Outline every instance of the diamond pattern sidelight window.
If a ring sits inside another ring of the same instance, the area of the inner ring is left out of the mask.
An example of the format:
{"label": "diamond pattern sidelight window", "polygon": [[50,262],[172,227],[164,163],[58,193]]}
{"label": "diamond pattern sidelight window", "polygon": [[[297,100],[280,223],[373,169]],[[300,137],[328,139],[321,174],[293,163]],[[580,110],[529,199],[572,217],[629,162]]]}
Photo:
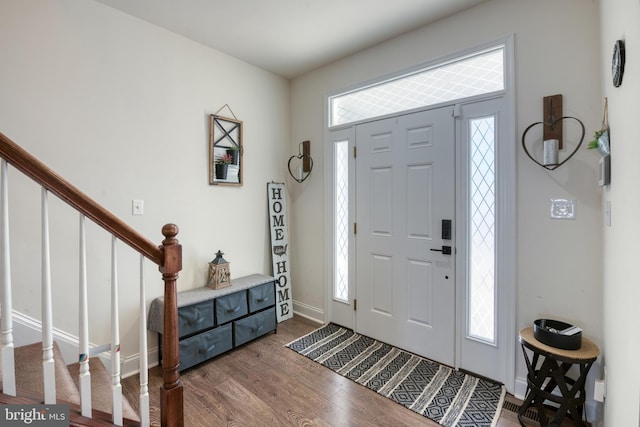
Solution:
{"label": "diamond pattern sidelight window", "polygon": [[334,251],[335,255],[334,266],[335,264],[334,279],[334,298],[341,301],[348,302],[348,277],[349,267],[348,248],[349,232],[348,191],[348,141],[340,141],[335,144],[335,199],[334,203],[335,209],[335,220],[334,241],[335,246]]}
{"label": "diamond pattern sidelight window", "polygon": [[493,343],[495,339],[495,301],[496,297],[495,282],[495,205],[495,118],[493,116],[470,120],[470,208],[470,222],[469,226],[470,236],[469,259],[470,259],[468,316],[469,320],[469,335],[476,338]]}
{"label": "diamond pattern sidelight window", "polygon": [[394,113],[493,92],[504,90],[504,44],[496,47],[467,56],[426,68],[416,72],[353,91],[329,97],[330,113],[330,126],[342,125]]}

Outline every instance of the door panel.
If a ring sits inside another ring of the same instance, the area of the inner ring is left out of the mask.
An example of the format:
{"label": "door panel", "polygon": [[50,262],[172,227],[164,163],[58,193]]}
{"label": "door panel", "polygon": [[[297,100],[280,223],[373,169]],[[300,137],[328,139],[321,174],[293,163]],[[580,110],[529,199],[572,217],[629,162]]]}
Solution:
{"label": "door panel", "polygon": [[[432,325],[432,315],[433,311],[431,304],[433,301],[433,291],[432,286],[424,286],[424,283],[433,283],[433,271],[432,264],[417,260],[409,260],[408,280],[409,292],[409,310],[408,317],[409,321],[426,326]],[[425,281],[427,277],[431,279]]]}
{"label": "door panel", "polygon": [[372,254],[371,259],[371,264],[373,271],[371,288],[371,301],[370,306],[371,310],[379,314],[393,316],[393,298],[394,296],[392,286],[393,268],[392,264],[393,260],[390,256]]}
{"label": "door panel", "polygon": [[455,278],[454,255],[431,251],[451,242],[441,240],[441,219],[454,219],[455,207],[454,133],[453,108],[447,107],[363,124],[356,127],[356,143],[358,150],[356,161],[356,220],[359,228],[356,237],[356,291],[359,304],[356,314],[356,329],[362,333],[443,363],[454,365]]}
{"label": "door panel", "polygon": [[378,236],[390,236],[393,230],[392,221],[392,202],[393,191],[392,187],[393,179],[393,169],[388,168],[377,168],[371,169],[370,174],[371,179],[370,188],[376,189],[371,196],[371,208],[372,233]]}
{"label": "door panel", "polygon": [[432,213],[430,209],[431,203],[431,195],[429,190],[433,187],[433,168],[429,165],[418,165],[414,166],[409,166],[408,171],[407,188],[408,194],[414,194],[407,202],[407,206],[406,210],[407,216],[407,233],[411,238],[424,239],[430,239],[432,233],[431,226],[433,219],[429,217]]}

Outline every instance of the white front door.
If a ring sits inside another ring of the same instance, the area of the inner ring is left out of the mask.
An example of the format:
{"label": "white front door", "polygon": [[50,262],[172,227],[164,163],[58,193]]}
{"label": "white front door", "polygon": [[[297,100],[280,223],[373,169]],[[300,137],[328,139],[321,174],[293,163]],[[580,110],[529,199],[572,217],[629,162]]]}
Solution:
{"label": "white front door", "polygon": [[[455,228],[453,222],[455,214],[455,129],[451,106],[377,121],[356,126],[356,252],[356,292],[357,298],[356,331],[448,365],[454,365],[455,315]],[[443,236],[443,220],[451,220],[450,236]]]}

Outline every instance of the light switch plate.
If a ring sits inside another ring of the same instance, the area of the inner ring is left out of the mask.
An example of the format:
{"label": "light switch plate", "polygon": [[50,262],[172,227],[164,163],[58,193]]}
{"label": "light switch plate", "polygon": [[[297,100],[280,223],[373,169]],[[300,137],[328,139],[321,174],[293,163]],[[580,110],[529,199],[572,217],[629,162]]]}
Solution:
{"label": "light switch plate", "polygon": [[550,218],[555,219],[575,219],[576,213],[576,200],[560,199],[551,199]]}
{"label": "light switch plate", "polygon": [[144,204],[143,200],[133,200],[132,203],[132,215],[143,215],[144,211]]}

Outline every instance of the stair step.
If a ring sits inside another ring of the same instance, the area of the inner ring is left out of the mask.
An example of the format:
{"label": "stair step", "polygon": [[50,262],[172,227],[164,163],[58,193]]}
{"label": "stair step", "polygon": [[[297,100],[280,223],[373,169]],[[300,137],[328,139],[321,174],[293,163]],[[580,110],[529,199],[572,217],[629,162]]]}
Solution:
{"label": "stair step", "polygon": [[[91,376],[92,402],[92,408],[108,413],[112,413],[112,401],[111,378],[107,370],[101,360],[96,357],[89,358],[89,368]],[[135,412],[127,398],[123,396],[122,408],[124,417],[136,421],[140,421],[139,415]],[[75,385],[79,390],[79,363],[74,363],[67,366],[68,370]]]}
{"label": "stair step", "polygon": [[[16,385],[18,396],[14,397],[2,395],[2,403],[23,404],[43,403],[44,387],[42,361],[42,342],[14,348]],[[92,388],[92,406],[94,419],[90,420],[73,414],[74,421],[72,425],[111,425],[109,421],[112,413],[111,377],[100,359],[96,357],[89,360]],[[53,346],[56,383],[56,400],[70,405],[79,409],[80,405],[79,380],[79,363],[65,365],[62,355],[55,341]],[[132,426],[139,425],[140,418],[127,399],[123,396],[122,408],[126,426]],[[2,373],[0,365],[0,390],[1,386]],[[86,424],[82,420],[86,420]]]}
{"label": "stair step", "polygon": [[[102,412],[94,409],[92,412],[92,419],[86,418],[80,415],[80,409],[79,405],[60,400],[56,403],[69,405],[70,409],[69,427],[99,427],[104,426],[115,427],[111,420],[111,414]],[[0,405],[25,405],[42,404],[42,392],[38,393],[18,388],[17,391],[18,396],[14,397],[0,393]],[[140,422],[124,418],[123,423],[123,427],[140,427]]]}
{"label": "stair step", "polygon": [[[14,348],[16,386],[17,388],[30,391],[44,395],[44,385],[42,363],[42,343],[37,343]],[[55,341],[53,347],[56,384],[56,399],[78,404],[80,403],[80,395],[65,364],[61,353]]]}

